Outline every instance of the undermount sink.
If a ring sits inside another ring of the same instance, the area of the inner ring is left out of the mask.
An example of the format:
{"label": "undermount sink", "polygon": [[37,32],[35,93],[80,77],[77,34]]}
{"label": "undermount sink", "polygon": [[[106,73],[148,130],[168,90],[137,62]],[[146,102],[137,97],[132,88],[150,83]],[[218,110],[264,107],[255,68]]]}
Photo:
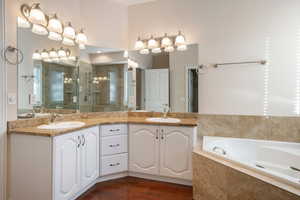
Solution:
{"label": "undermount sink", "polygon": [[84,126],[85,124],[84,122],[76,121],[68,121],[64,122],[60,122],[48,124],[38,126],[37,128],[40,129],[46,129],[50,130],[63,129],[78,128]]}
{"label": "undermount sink", "polygon": [[157,117],[155,118],[148,118],[145,120],[151,122],[155,122],[170,123],[177,123],[181,121],[180,119],[174,118],[163,118]]}

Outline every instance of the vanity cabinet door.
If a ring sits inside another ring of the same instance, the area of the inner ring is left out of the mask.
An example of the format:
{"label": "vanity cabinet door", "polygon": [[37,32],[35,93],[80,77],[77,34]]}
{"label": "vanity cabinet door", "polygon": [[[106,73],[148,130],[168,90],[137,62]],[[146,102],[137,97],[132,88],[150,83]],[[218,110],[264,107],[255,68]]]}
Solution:
{"label": "vanity cabinet door", "polygon": [[83,130],[82,129],[81,140],[81,150],[82,148],[81,155],[81,188],[84,188],[93,182],[99,175],[99,168],[100,162],[99,164],[100,157],[99,142],[100,144],[99,133],[99,127],[94,127]]}
{"label": "vanity cabinet door", "polygon": [[129,141],[129,170],[133,172],[137,172],[150,174],[157,175],[159,174],[159,139],[158,135],[159,127],[150,125],[129,125],[130,132]]}
{"label": "vanity cabinet door", "polygon": [[165,176],[190,180],[192,179],[192,159],[193,137],[194,129],[189,127],[164,126],[160,127],[160,175]]}
{"label": "vanity cabinet door", "polygon": [[54,160],[53,167],[54,183],[53,181],[54,187],[54,192],[55,200],[68,200],[72,198],[80,189],[80,153],[81,149],[80,144],[80,140],[81,132],[72,132],[74,133],[67,134],[60,136],[54,137]]}

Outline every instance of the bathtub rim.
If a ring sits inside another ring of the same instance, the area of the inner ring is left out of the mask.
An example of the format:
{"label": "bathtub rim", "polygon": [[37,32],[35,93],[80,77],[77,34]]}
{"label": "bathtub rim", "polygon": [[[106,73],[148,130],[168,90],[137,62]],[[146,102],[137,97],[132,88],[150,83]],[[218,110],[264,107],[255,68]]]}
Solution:
{"label": "bathtub rim", "polygon": [[262,171],[255,170],[255,169],[237,161],[232,160],[217,154],[203,150],[202,147],[203,146],[199,146],[194,148],[193,153],[198,154],[205,157],[224,165],[239,171],[243,173],[253,177],[270,184],[279,188],[287,191],[296,195],[300,196],[300,189],[291,184],[289,184],[283,181],[279,178],[278,179],[273,176]]}

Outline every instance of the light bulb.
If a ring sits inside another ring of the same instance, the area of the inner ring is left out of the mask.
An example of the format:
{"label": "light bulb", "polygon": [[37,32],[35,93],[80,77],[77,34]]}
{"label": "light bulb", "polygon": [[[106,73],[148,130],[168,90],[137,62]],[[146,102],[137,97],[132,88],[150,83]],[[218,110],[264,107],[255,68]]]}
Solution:
{"label": "light bulb", "polygon": [[180,30],[179,32],[175,39],[175,44],[176,46],[185,45],[186,43],[185,38],[181,32]]}
{"label": "light bulb", "polygon": [[135,44],[135,50],[141,50],[145,48],[144,42],[139,38],[141,37],[139,37]]}
{"label": "light bulb", "polygon": [[149,49],[142,49],[141,51],[140,49],[140,54],[146,55],[150,53]]}
{"label": "light bulb", "polygon": [[41,53],[41,58],[44,59],[48,59],[49,57],[49,56],[48,52],[44,49]]}
{"label": "light bulb", "polygon": [[38,3],[35,4],[34,3],[30,10],[29,14],[29,18],[30,22],[35,23],[33,24],[38,24],[46,26],[47,25],[47,21],[46,17],[44,13],[40,8]]}
{"label": "light bulb", "polygon": [[165,34],[165,35],[162,40],[161,43],[161,47],[164,48],[170,46],[172,46],[172,40],[168,37],[166,33]]}
{"label": "light bulb", "polygon": [[31,27],[31,23],[26,19],[22,17],[17,17],[17,21],[18,27],[23,28],[30,28]]}
{"label": "light bulb", "polygon": [[74,40],[64,37],[62,43],[65,45],[72,46],[76,45],[75,44]]}
{"label": "light bulb", "polygon": [[66,51],[62,48],[61,47],[58,51],[58,56],[61,57],[66,57],[67,56]]}
{"label": "light bulb", "polygon": [[48,38],[52,40],[59,41],[63,40],[62,39],[62,35],[56,32],[49,32]]}
{"label": "light bulb", "polygon": [[181,45],[177,47],[177,50],[180,51],[186,51],[187,49],[187,45]]}
{"label": "light bulb", "polygon": [[82,29],[76,36],[76,43],[81,44],[87,44],[87,37],[84,33]]}
{"label": "light bulb", "polygon": [[63,26],[60,20],[58,19],[56,14],[53,14],[55,15],[51,18],[50,19],[48,23],[48,26],[47,27],[50,32],[61,33],[63,32]]}
{"label": "light bulb", "polygon": [[161,48],[154,48],[153,50],[152,48],[152,53],[156,53],[155,54],[163,52],[161,50]]}
{"label": "light bulb", "polygon": [[41,58],[42,60],[41,55],[38,51],[37,49],[33,54],[32,57],[33,60],[41,60]]}
{"label": "light bulb", "polygon": [[173,52],[174,51],[174,47],[173,46],[169,46],[165,48],[164,51],[167,52]]}
{"label": "light bulb", "polygon": [[86,49],[85,45],[83,44],[79,44],[79,49],[83,50]]}
{"label": "light bulb", "polygon": [[39,35],[47,35],[48,33],[48,31],[44,26],[36,24],[33,24],[32,28],[32,32]]}
{"label": "light bulb", "polygon": [[49,57],[53,59],[54,58],[58,58],[58,54],[54,48],[52,48],[49,53]]}
{"label": "light bulb", "polygon": [[75,31],[70,22],[69,22],[66,27],[65,27],[63,32],[63,36],[70,39],[75,39],[76,35],[75,36]]}
{"label": "light bulb", "polygon": [[158,47],[158,43],[153,37],[152,35],[150,39],[148,42],[148,47],[149,49],[153,49]]}

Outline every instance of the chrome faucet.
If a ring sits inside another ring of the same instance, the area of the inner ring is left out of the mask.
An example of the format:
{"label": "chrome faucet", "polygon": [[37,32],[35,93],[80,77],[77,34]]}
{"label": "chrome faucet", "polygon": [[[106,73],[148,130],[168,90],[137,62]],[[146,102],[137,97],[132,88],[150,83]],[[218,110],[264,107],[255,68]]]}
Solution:
{"label": "chrome faucet", "polygon": [[55,113],[51,113],[50,120],[51,123],[54,123],[59,116],[59,115]]}
{"label": "chrome faucet", "polygon": [[168,113],[170,112],[170,108],[168,104],[163,104],[163,118],[167,118]]}

